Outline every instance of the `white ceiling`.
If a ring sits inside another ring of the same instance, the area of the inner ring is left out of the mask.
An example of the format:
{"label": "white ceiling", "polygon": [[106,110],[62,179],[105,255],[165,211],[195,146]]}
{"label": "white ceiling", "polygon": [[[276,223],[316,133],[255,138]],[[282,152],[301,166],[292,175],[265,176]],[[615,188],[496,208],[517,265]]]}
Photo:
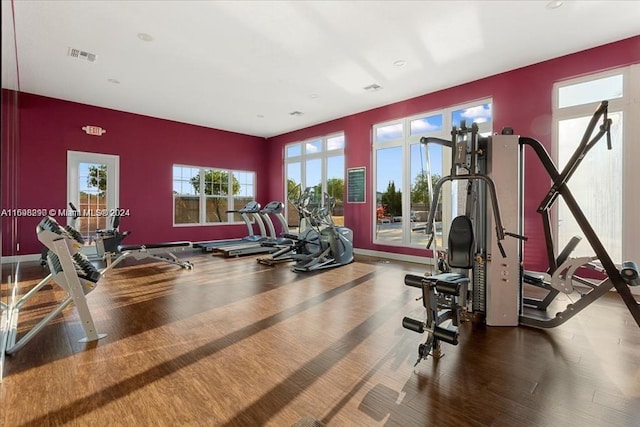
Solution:
{"label": "white ceiling", "polygon": [[[66,1],[2,0],[2,87],[22,91],[87,104],[263,137],[273,136],[571,53],[640,34],[640,1],[566,1],[557,9],[546,8],[548,1],[156,1]],[[70,47],[98,55],[93,64],[67,56]],[[376,83],[383,88],[371,93],[362,88]],[[141,41],[139,32],[153,36],[152,42]],[[407,61],[401,68],[393,64],[399,60]],[[13,37],[12,8],[15,25],[15,45]],[[305,114],[292,117],[294,110]]]}

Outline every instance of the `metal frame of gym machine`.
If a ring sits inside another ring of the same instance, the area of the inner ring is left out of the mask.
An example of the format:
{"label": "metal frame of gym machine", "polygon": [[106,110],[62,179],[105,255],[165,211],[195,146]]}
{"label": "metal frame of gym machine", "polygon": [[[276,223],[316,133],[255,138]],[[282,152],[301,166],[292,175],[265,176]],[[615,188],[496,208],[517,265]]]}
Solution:
{"label": "metal frame of gym machine", "polygon": [[[521,307],[520,324],[543,328],[551,328],[562,324],[613,288],[618,292],[636,322],[640,328],[640,304],[635,299],[628,286],[640,286],[638,266],[634,261],[624,261],[620,269],[616,266],[571,192],[567,184],[569,180],[589,151],[606,135],[608,149],[612,149],[610,133],[611,121],[607,116],[608,110],[608,101],[603,101],[593,115],[578,147],[563,169],[559,171],[542,144],[533,138],[519,137],[518,141],[521,163],[524,156],[524,146],[530,146],[546,170],[553,183],[536,211],[541,214],[547,247],[548,271],[532,280],[532,275],[525,272],[522,282],[542,288],[548,292],[544,299],[521,298]],[[570,211],[595,254],[593,257],[569,258],[569,253],[578,242],[578,238],[573,238],[559,256],[555,256],[549,211],[560,196]],[[560,292],[568,294],[578,293],[580,298],[552,317],[547,317],[545,313],[550,304]],[[591,269],[607,276],[600,281],[588,280],[575,274],[579,268]],[[594,135],[599,119],[603,121]],[[574,281],[581,289],[574,287]],[[598,265],[592,262],[598,260]]]}
{"label": "metal frame of gym machine", "polygon": [[[611,122],[607,117],[607,104],[604,100],[593,116],[577,149],[562,171],[558,170],[542,144],[536,139],[514,135],[511,129],[505,128],[502,134],[483,138],[478,136],[476,124],[467,130],[463,122],[460,129],[452,128],[452,142],[435,138],[422,138],[421,144],[438,143],[452,148],[452,162],[451,175],[442,178],[435,186],[432,200],[437,200],[442,186],[447,181],[468,179],[466,215],[477,215],[474,221],[475,247],[475,259],[473,263],[473,282],[469,285],[472,313],[481,315],[488,326],[516,326],[520,324],[540,328],[550,328],[560,325],[613,288],[617,290],[636,322],[640,327],[640,306],[628,287],[640,285],[638,267],[635,262],[625,261],[620,269],[615,265],[567,186],[568,181],[590,149],[606,134],[609,149],[611,145],[609,133]],[[440,340],[455,345],[458,341],[458,326],[468,306],[468,281],[463,274],[449,273],[428,277],[409,275],[405,276],[405,284],[422,289],[423,305],[427,312],[425,322],[405,317],[402,324],[405,328],[421,333],[428,332],[427,341],[419,346],[418,363],[429,356],[441,357]],[[543,165],[553,183],[537,210],[542,216],[549,266],[546,273],[524,272],[522,265],[522,243],[527,238],[522,235],[524,158],[525,145],[531,147]],[[596,256],[571,259],[569,255],[582,239],[573,237],[559,255],[555,254],[549,211],[560,196],[564,200],[594,252]],[[545,313],[560,292],[579,294],[579,299],[551,317]],[[541,299],[523,296],[525,283],[540,288],[548,293]],[[607,276],[601,280],[586,279],[575,274],[581,267],[593,270]],[[432,203],[425,232],[432,235],[428,247],[436,234],[433,225],[437,204]],[[492,202],[493,218],[486,215],[486,193],[487,189]],[[487,231],[494,222],[496,230],[496,239],[491,239]],[[596,135],[592,136],[600,117],[603,121]],[[505,232],[505,226],[517,233]],[[516,238],[502,241],[506,235]],[[484,253],[488,246],[491,252]]]}
{"label": "metal frame of gym machine", "polygon": [[[6,354],[13,354],[22,348],[53,319],[65,309],[72,302],[76,307],[85,336],[79,342],[86,342],[98,340],[107,335],[97,333],[85,296],[96,287],[101,275],[98,271],[79,250],[83,239],[78,232],[70,227],[62,227],[53,217],[44,217],[36,228],[38,239],[49,249],[46,257],[50,272],[46,277],[19,299],[12,298],[12,303],[6,307],[9,318],[7,324],[8,330],[3,330],[2,336],[4,341]],[[53,282],[57,284],[68,294],[63,300],[34,326],[18,339],[18,320],[21,308],[31,298],[46,285]]]}

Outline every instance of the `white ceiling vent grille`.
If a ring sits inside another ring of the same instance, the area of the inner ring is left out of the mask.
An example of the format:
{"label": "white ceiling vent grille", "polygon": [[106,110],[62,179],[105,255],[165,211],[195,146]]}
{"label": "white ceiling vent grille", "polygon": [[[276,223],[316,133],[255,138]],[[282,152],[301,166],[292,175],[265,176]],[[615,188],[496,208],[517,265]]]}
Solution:
{"label": "white ceiling vent grille", "polygon": [[92,53],[69,47],[68,50],[68,56],[81,60],[87,61],[90,62],[95,62],[97,58],[97,55]]}
{"label": "white ceiling vent grille", "polygon": [[363,88],[365,91],[372,92],[376,92],[383,89],[382,86],[379,85],[375,83],[373,84],[372,84]]}

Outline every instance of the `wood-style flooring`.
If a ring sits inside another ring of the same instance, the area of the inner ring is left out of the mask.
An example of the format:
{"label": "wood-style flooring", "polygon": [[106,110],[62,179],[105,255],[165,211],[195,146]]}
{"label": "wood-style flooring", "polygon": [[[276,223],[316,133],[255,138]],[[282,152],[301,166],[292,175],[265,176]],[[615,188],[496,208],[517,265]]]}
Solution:
{"label": "wood-style flooring", "polygon": [[[108,274],[87,298],[98,332],[109,334],[101,340],[86,344],[78,342],[84,335],[74,306],[69,307],[15,355],[6,357],[0,393],[0,426],[290,426],[304,417],[314,417],[330,426],[640,426],[640,330],[617,294],[609,294],[557,329],[541,330],[524,327],[490,327],[469,323],[462,325],[459,346],[442,345],[445,356],[436,362],[431,358],[414,368],[418,346],[426,337],[401,328],[401,319],[407,315],[422,318],[419,290],[402,285],[405,273],[423,274],[427,266],[358,256],[353,264],[315,274],[293,273],[287,264],[270,267],[257,264],[254,258],[223,259],[196,252],[182,255],[194,262],[194,270],[183,270],[170,264],[127,261]],[[34,317],[42,316],[62,294],[56,286],[46,286],[21,313],[21,330],[32,325]],[[47,274],[37,263],[20,266],[21,292],[25,292]]]}

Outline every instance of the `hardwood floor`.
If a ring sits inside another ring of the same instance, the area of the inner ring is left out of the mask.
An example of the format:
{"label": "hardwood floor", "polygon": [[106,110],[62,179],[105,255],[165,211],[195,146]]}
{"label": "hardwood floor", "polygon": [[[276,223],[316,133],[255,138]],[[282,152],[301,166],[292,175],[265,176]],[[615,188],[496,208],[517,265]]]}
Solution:
{"label": "hardwood floor", "polygon": [[[307,276],[291,272],[287,264],[269,268],[255,263],[255,258],[223,259],[195,252],[188,257],[196,267],[191,271],[160,263],[126,262],[103,278],[88,299],[98,332],[109,334],[100,341],[84,344],[78,342],[84,335],[74,307],[68,308],[15,355],[5,357],[5,377],[0,387],[0,425],[7,426],[178,426],[289,426],[308,415],[332,426],[640,426],[640,331],[617,294],[607,295],[564,325],[550,331],[523,327],[492,328],[470,323],[463,324],[459,346],[442,345],[446,356],[435,363],[431,358],[414,368],[418,346],[425,338],[400,326],[404,315],[423,316],[418,290],[402,286],[405,273],[423,274],[425,266],[358,256],[353,264]],[[21,312],[21,328],[33,325],[32,317],[42,315],[60,291],[49,285]],[[47,273],[35,262],[20,272],[24,292]]]}

